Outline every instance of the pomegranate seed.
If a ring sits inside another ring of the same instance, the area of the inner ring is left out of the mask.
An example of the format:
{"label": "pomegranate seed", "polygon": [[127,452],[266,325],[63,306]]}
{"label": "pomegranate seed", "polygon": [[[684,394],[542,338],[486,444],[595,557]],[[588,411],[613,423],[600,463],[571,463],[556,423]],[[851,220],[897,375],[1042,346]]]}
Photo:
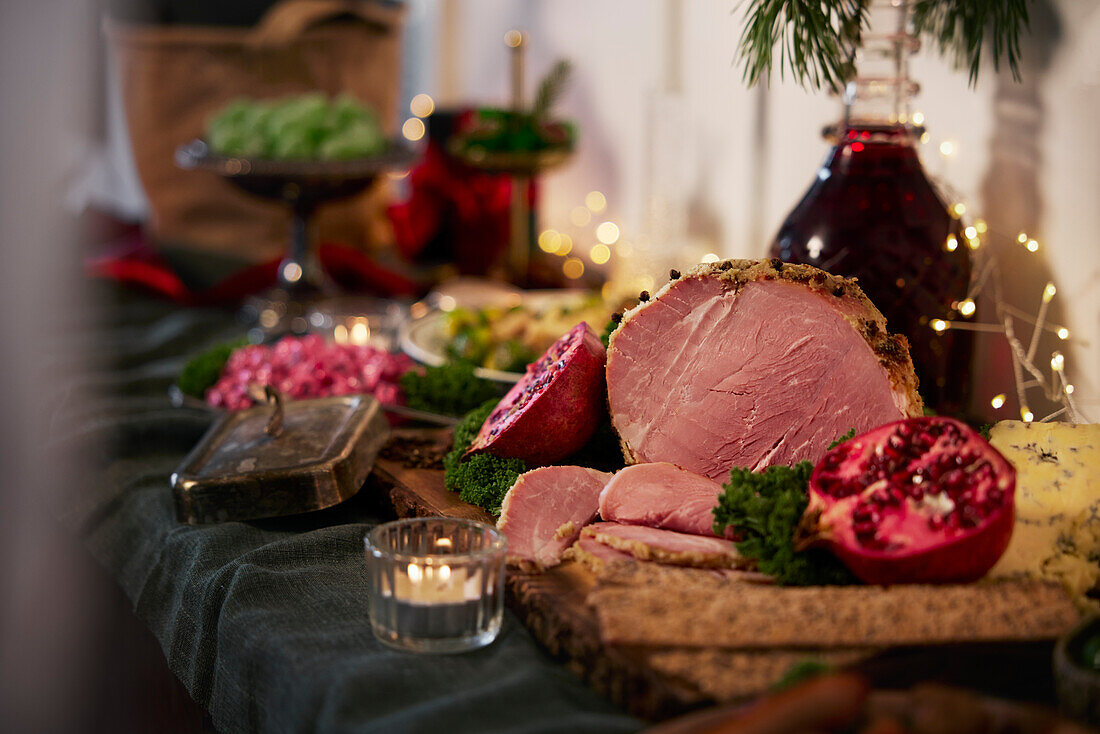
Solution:
{"label": "pomegranate seed", "polygon": [[854,523],[853,528],[856,534],[860,536],[874,536],[877,527],[875,523],[870,521],[866,521],[862,522],[858,522]]}

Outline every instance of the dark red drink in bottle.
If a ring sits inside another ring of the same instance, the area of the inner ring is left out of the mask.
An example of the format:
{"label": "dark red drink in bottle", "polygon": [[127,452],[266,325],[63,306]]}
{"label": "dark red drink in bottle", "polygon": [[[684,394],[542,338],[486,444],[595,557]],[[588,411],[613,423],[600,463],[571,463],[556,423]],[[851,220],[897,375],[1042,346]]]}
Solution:
{"label": "dark red drink in bottle", "polygon": [[[771,255],[790,262],[807,263],[839,275],[857,278],[862,289],[886,317],[889,330],[907,336],[925,404],[939,413],[958,414],[966,411],[972,341],[970,334],[951,330],[939,333],[930,327],[933,319],[951,319],[957,303],[966,298],[971,271],[970,251],[958,220],[952,216],[924,173],[915,146],[923,130],[911,124],[907,101],[917,88],[906,76],[904,59],[916,43],[904,30],[907,8],[904,3],[884,9],[900,15],[898,32],[865,35],[857,79],[848,85],[844,120],[826,133],[834,143],[810,188],[784,221],[772,246]],[[870,73],[877,60],[885,60],[889,70]]]}

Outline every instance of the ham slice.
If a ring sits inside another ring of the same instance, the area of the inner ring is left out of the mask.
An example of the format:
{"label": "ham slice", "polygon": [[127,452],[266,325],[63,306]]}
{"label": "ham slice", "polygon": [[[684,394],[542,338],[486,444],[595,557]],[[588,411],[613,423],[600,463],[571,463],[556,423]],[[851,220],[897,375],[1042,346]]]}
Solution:
{"label": "ham slice", "polygon": [[615,474],[600,494],[599,513],[602,520],[667,529],[684,533],[713,536],[713,510],[723,489],[722,485],[712,479],[686,470],[667,461],[631,465]]}
{"label": "ham slice", "polygon": [[650,299],[626,313],[610,340],[607,363],[608,397],[611,417],[630,463],[669,461],[714,479],[724,480],[731,468],[739,466],[759,470],[771,465],[819,460],[830,443],[854,427],[857,434],[890,421],[921,414],[922,406],[905,337],[887,334],[885,319],[852,280],[833,276],[811,266],[786,264],[776,260],[732,260],[699,266],[666,285]]}
{"label": "ham slice", "polygon": [[615,549],[592,538],[582,536],[565,552],[564,557],[569,558],[581,563],[591,571],[597,573],[603,571],[609,564],[622,563],[635,563],[636,559],[632,554]]}
{"label": "ham slice", "polygon": [[591,538],[616,550],[631,554],[638,559],[668,564],[706,568],[735,568],[747,565],[732,542],[724,539],[682,533],[650,527],[609,522],[597,522],[582,529],[581,539]]}
{"label": "ham slice", "polygon": [[563,551],[577,539],[583,527],[597,516],[599,495],[611,475],[597,470],[574,466],[548,466],[521,474],[506,495],[502,503],[502,512],[497,524],[508,540],[507,558],[510,562],[540,568],[547,568],[560,562]]}

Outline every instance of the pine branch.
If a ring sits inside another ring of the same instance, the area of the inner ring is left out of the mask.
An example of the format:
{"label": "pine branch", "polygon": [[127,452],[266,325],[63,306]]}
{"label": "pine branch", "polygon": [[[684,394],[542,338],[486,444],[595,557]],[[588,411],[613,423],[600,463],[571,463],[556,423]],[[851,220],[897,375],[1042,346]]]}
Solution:
{"label": "pine branch", "polygon": [[[738,53],[745,81],[751,86],[770,77],[774,67],[778,66],[781,79],[788,73],[802,86],[817,89],[828,87],[839,92],[854,73],[854,56],[868,23],[868,7],[873,0],[743,0],[748,6],[748,22],[741,36]],[[1014,77],[1019,77],[1020,31],[1028,28],[1027,0],[913,0],[914,29],[917,35],[928,34],[936,43],[942,55],[953,57],[958,66],[968,65],[971,85],[975,83],[980,68],[983,46],[987,45],[996,70],[1005,59]]]}
{"label": "pine branch", "polygon": [[826,86],[839,91],[854,72],[854,55],[867,21],[867,0],[749,0],[748,22],[740,40],[739,55],[744,66],[743,77],[750,86],[770,77],[778,55],[780,78],[784,78],[788,70],[800,85],[819,89]]}
{"label": "pine branch", "polygon": [[571,63],[567,60],[558,60],[539,84],[532,109],[532,116],[537,119],[544,118],[566,89],[572,70]]}
{"label": "pine branch", "polygon": [[995,70],[999,70],[1002,56],[1007,59],[1008,66],[1015,79],[1019,80],[1020,30],[1029,28],[1029,19],[1025,0],[916,0],[913,11],[915,32],[919,35],[928,33],[936,42],[942,55],[952,55],[957,66],[969,65],[970,85],[975,84],[979,72],[985,33],[989,33],[992,59]]}

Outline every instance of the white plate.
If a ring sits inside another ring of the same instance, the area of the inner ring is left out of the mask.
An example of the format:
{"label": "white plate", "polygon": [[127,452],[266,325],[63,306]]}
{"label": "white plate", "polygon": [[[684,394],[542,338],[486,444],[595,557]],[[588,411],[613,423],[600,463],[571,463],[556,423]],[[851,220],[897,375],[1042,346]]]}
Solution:
{"label": "white plate", "polygon": [[[433,311],[419,318],[407,321],[399,328],[399,345],[403,352],[418,362],[432,366],[438,366],[446,362],[445,351],[447,338],[445,332],[445,314],[440,311]],[[475,366],[474,375],[480,378],[498,382],[512,384],[522,378],[522,373],[507,372]]]}

